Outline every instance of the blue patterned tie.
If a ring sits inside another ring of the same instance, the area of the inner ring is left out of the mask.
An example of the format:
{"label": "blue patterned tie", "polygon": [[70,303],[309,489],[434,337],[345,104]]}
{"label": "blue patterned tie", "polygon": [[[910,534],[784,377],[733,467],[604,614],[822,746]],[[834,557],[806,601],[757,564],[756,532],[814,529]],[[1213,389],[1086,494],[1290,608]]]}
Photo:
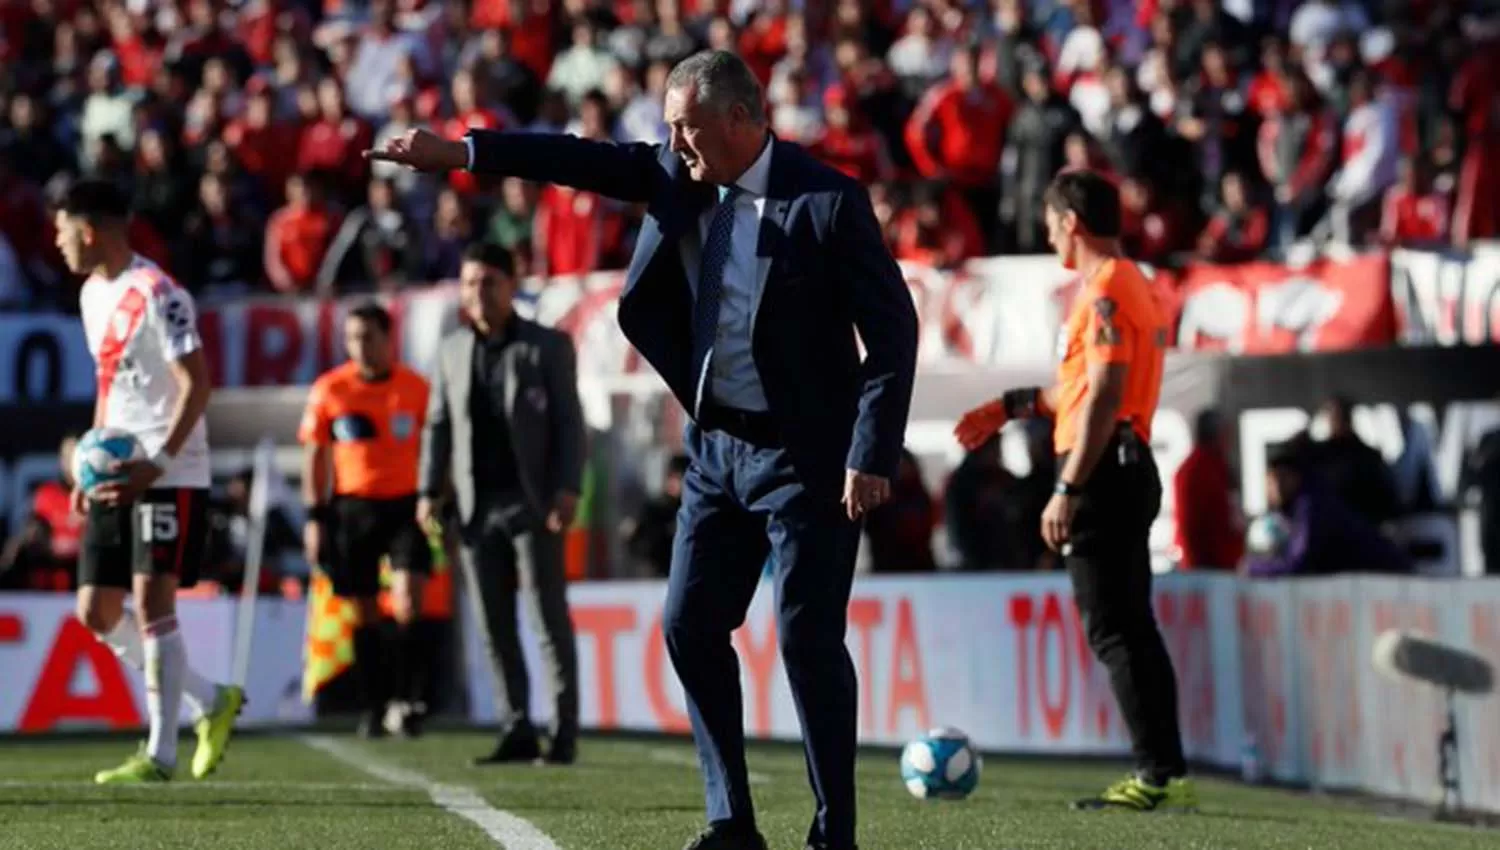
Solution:
{"label": "blue patterned tie", "polygon": [[742,190],[736,186],[722,188],[722,196],[714,211],[702,253],[693,320],[693,376],[697,390],[694,415],[699,416],[711,388],[711,377],[705,373],[717,333],[723,274],[731,250],[735,203]]}

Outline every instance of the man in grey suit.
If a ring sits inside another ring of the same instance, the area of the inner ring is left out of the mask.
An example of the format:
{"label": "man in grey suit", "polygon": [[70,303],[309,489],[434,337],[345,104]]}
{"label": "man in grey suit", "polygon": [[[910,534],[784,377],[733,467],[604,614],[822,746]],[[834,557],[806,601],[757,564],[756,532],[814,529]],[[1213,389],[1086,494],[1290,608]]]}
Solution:
{"label": "man in grey suit", "polygon": [[529,682],[518,634],[516,594],[522,588],[555,701],[554,724],[546,761],[569,765],[576,757],[579,703],[576,643],[566,599],[562,535],[573,520],[580,490],[585,443],[572,340],[567,335],[515,316],[512,306],[517,284],[511,255],[497,246],[476,243],[466,251],[460,273],[460,303],[469,324],[446,337],[439,349],[422,447],[418,519],[429,524],[438,514],[438,503],[450,479],[457,498],[465,578],[492,661],[501,734],[494,752],[475,760],[477,765],[534,760],[542,756],[537,734],[529,719]]}

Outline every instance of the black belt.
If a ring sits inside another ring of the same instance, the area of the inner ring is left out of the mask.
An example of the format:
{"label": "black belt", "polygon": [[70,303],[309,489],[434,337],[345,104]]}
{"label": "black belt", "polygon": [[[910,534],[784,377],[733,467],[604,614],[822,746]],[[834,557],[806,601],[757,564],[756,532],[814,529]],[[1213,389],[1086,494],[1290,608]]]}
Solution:
{"label": "black belt", "polygon": [[782,444],[779,429],[775,419],[768,411],[748,411],[724,406],[711,402],[705,402],[698,418],[700,426],[706,430],[719,431],[762,448],[779,448]]}

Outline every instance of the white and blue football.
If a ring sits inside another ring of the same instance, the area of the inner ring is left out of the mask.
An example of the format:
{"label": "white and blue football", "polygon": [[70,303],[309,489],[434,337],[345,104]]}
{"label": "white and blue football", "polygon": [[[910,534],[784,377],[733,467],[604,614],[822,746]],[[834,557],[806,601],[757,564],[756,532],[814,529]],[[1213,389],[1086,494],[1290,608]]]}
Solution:
{"label": "white and blue football", "polygon": [[964,799],[977,787],[981,770],[981,757],[965,733],[949,726],[932,730],[907,744],[901,755],[901,773],[905,786],[912,795],[920,799]]}
{"label": "white and blue football", "polygon": [[100,427],[88,431],[80,438],[73,455],[72,472],[75,483],[87,492],[102,484],[123,480],[124,475],[110,471],[113,463],[144,457],[144,451],[138,439],[131,433],[122,429],[110,427]]}

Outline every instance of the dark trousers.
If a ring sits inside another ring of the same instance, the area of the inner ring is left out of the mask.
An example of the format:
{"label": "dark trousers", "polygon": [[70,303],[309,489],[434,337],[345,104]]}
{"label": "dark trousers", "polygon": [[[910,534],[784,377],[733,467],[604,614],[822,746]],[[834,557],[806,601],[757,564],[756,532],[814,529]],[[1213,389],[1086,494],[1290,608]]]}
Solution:
{"label": "dark trousers", "polygon": [[803,731],[806,760],[817,807],[808,842],[842,850],[854,847],[857,682],[845,641],[847,611],[860,527],[846,518],[836,493],[811,493],[794,470],[786,451],[689,424],[685,438],[690,464],[684,483],[664,613],[664,631],[668,651],[685,692],[705,786],[708,821],[752,826],[754,815],[746,769],[740,672],[730,633],[743,623],[768,555],[773,556],[779,645]]}
{"label": "dark trousers", "polygon": [[1175,673],[1154,615],[1151,592],[1152,578],[1148,540],[1150,527],[1160,508],[1162,495],[1159,472],[1148,447],[1141,446],[1134,461],[1122,463],[1117,442],[1112,444],[1083,488],[1064,558],[1091,650],[1109,671],[1112,688],[1130,733],[1137,769],[1142,776],[1158,783],[1186,772],[1180,734]]}
{"label": "dark trousers", "polygon": [[578,736],[579,694],[576,641],[567,601],[562,536],[547,531],[528,511],[508,502],[482,499],[463,536],[462,563],[472,606],[492,664],[496,711],[502,735],[531,733],[529,676],[522,653],[517,616],[517,594],[522,595],[532,627],[537,633],[544,672],[555,703],[553,738],[571,741]]}

